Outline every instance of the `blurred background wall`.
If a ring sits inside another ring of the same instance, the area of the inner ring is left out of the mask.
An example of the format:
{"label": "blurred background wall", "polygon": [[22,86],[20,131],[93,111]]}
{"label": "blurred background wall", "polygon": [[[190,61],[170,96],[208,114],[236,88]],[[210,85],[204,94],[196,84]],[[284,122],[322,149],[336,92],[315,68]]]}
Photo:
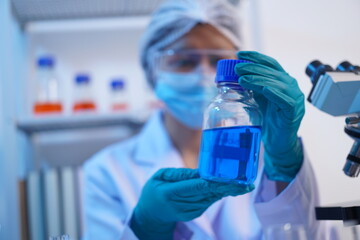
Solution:
{"label": "blurred background wall", "polygon": [[[310,80],[305,74],[307,64],[316,59],[335,68],[340,62],[347,60],[357,65],[360,65],[360,13],[360,2],[355,0],[331,1],[320,0],[316,1],[305,0],[299,1],[261,0],[256,2],[257,15],[259,19],[260,32],[258,33],[261,40],[260,44],[254,47],[278,60],[289,73],[298,80],[301,89],[307,98],[312,86]],[[343,174],[342,169],[353,142],[344,132],[345,117],[334,117],[320,111],[306,101],[306,113],[300,131],[307,153],[310,158],[317,176],[322,204],[332,204],[355,201],[360,201],[360,192],[355,190],[360,188],[360,182],[358,178],[349,178]]]}
{"label": "blurred background wall", "polygon": [[[135,112],[142,113],[153,97],[146,85],[138,61],[138,40],[148,21],[148,14],[121,17],[112,15],[105,17],[78,20],[38,19],[18,10],[14,17],[12,10],[20,1],[1,0],[0,5],[0,195],[0,239],[20,239],[20,214],[18,190],[18,181],[26,178],[29,171],[34,168],[33,161],[37,161],[34,152],[37,143],[44,139],[53,139],[61,143],[76,136],[79,142],[90,136],[83,133],[64,132],[58,131],[54,134],[34,135],[19,128],[19,122],[30,130],[50,123],[39,123],[31,113],[31,103],[36,75],[35,62],[38,55],[44,53],[50,53],[57,57],[57,71],[64,97],[64,117],[72,117],[71,108],[73,96],[74,74],[78,72],[89,72],[93,79],[93,87],[96,91],[95,99],[99,107],[98,115],[103,116],[111,114],[108,109],[109,89],[108,83],[113,76],[123,76],[128,86],[129,100]],[[307,96],[311,88],[310,80],[305,74],[305,67],[310,61],[317,59],[334,67],[343,60],[347,60],[355,64],[360,65],[360,2],[356,0],[283,1],[279,0],[243,0],[238,14],[243,18],[244,49],[260,51],[277,59],[289,73],[297,79],[302,90]],[[322,112],[306,102],[306,113],[300,131],[306,151],[313,165],[317,177],[322,204],[334,204],[360,200],[360,179],[350,179],[342,173],[343,164],[352,144],[352,140],[343,132],[344,117],[333,117]],[[101,141],[94,150],[110,141]],[[121,137],[123,132],[112,138],[111,142]],[[102,118],[101,122],[106,125],[108,118]]]}
{"label": "blurred background wall", "polygon": [[12,15],[10,1],[4,0],[0,2],[0,98],[0,226],[0,239],[20,239],[19,228],[18,194],[17,180],[19,176],[19,171],[20,165],[19,161],[22,149],[21,138],[17,133],[14,121],[20,112],[19,103],[25,101],[22,95],[24,72],[26,66],[24,58],[26,54],[26,39],[24,32],[20,28],[16,20]]}

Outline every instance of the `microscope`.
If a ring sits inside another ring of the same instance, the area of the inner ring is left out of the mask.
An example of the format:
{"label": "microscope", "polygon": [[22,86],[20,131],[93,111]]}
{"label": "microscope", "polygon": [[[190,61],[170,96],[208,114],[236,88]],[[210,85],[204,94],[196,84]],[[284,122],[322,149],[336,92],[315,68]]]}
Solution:
{"label": "microscope", "polygon": [[[341,63],[334,69],[330,66],[322,63],[318,60],[314,60],[306,66],[306,73],[310,78],[313,85],[311,90],[307,99],[310,103],[322,111],[334,116],[346,116],[344,132],[355,141],[354,142],[344,164],[343,170],[345,174],[350,177],[358,177],[360,173],[360,67],[353,65],[347,61]],[[352,206],[342,207],[338,206],[336,207],[316,207],[315,211],[317,220],[342,220],[345,225],[356,225],[360,224],[360,206]]]}

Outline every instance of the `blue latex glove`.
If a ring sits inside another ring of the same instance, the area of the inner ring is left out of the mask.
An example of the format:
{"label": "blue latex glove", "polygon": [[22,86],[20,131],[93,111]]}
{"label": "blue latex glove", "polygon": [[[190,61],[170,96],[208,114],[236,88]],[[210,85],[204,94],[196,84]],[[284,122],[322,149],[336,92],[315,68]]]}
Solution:
{"label": "blue latex glove", "polygon": [[252,63],[240,63],[236,65],[235,70],[239,76],[239,84],[244,87],[254,92],[254,97],[260,108],[263,115],[262,138],[264,145],[265,153],[264,151],[265,171],[269,179],[277,181],[291,182],[296,175],[301,167],[303,159],[303,155],[301,143],[297,136],[297,132],[305,112],[304,103],[304,95],[300,90],[296,80],[286,73],[277,61],[269,57],[256,52],[244,51],[238,53],[238,58],[254,62]]}
{"label": "blue latex glove", "polygon": [[200,178],[197,169],[177,168],[165,168],[158,171],[149,179],[143,188],[140,198],[134,210],[130,225],[137,238],[150,240],[155,239],[159,240],[166,239],[172,239],[176,222],[181,221],[189,221],[198,217],[212,204],[223,197],[230,196],[234,196],[248,193],[254,189],[254,185],[245,185],[221,183],[208,181]]}

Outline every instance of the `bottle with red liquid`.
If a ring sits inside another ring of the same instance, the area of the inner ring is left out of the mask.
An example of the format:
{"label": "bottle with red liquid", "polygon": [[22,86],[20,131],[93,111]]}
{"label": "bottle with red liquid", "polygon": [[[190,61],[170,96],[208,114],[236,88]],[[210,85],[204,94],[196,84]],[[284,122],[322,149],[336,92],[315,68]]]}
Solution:
{"label": "bottle with red liquid", "polygon": [[128,110],[128,105],[126,93],[126,89],[125,82],[123,79],[119,78],[120,79],[113,79],[111,82],[111,110],[114,112],[119,112]]}
{"label": "bottle with red liquid", "polygon": [[55,62],[54,58],[51,56],[43,56],[38,59],[37,64],[37,77],[36,98],[33,107],[33,113],[37,115],[57,113],[61,113],[63,109],[62,104],[60,100],[59,93],[59,84],[54,70]]}
{"label": "bottle with red liquid", "polygon": [[73,107],[73,112],[94,112],[96,109],[96,105],[93,99],[93,97],[91,89],[91,80],[89,75],[87,74],[77,74],[75,78],[75,89],[74,91],[75,95],[75,99]]}

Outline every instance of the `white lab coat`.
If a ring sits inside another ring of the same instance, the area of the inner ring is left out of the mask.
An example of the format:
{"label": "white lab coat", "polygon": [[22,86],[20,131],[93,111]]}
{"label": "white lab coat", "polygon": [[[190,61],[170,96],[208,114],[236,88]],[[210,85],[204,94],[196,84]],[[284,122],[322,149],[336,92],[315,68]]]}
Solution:
{"label": "white lab coat", "polygon": [[[145,183],[158,169],[168,167],[184,167],[180,155],[172,145],[168,135],[163,125],[161,112],[156,112],[138,135],[126,141],[115,144],[106,148],[85,163],[84,170],[84,195],[85,229],[84,236],[86,240],[97,239],[106,240],[137,239],[129,227],[129,221],[133,210],[139,198],[141,190]],[[282,193],[276,196],[275,183],[268,180],[261,170],[255,183],[256,188],[253,192],[241,196],[224,198],[211,206],[201,217],[189,222],[179,222],[175,228],[174,239],[225,239],[260,240],[264,229],[270,225],[284,223],[300,224],[304,225],[311,240],[326,239],[324,228],[315,219],[314,208],[318,203],[316,181],[308,159],[305,157],[302,167],[297,176]],[[262,170],[262,157],[261,156],[260,166]]]}

